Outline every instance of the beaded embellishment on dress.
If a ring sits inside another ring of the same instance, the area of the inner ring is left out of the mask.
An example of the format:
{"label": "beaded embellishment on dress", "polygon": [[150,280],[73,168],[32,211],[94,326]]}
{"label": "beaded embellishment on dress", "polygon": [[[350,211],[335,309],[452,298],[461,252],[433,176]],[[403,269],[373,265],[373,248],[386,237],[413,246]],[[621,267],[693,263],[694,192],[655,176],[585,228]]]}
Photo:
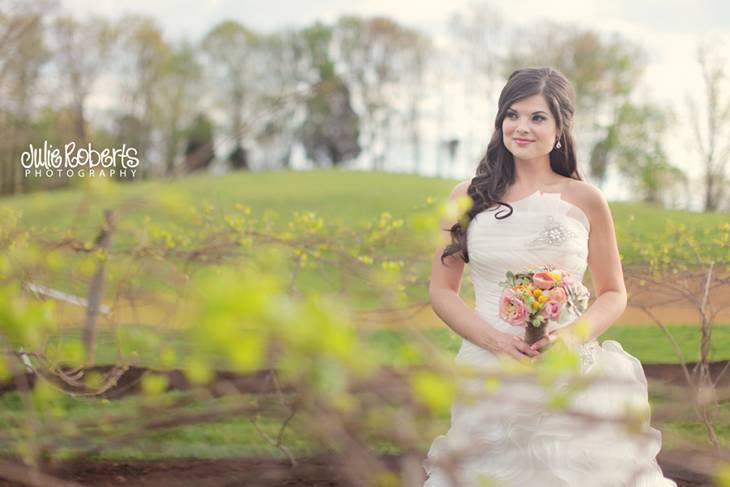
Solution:
{"label": "beaded embellishment on dress", "polygon": [[583,372],[587,371],[596,360],[596,355],[600,347],[597,341],[594,339],[578,347],[579,355],[580,355],[581,369]]}
{"label": "beaded embellishment on dress", "polygon": [[528,246],[532,247],[542,245],[550,245],[557,246],[561,245],[570,238],[576,238],[576,235],[561,223],[557,222],[553,216],[548,216],[547,221],[539,236],[527,244]]}

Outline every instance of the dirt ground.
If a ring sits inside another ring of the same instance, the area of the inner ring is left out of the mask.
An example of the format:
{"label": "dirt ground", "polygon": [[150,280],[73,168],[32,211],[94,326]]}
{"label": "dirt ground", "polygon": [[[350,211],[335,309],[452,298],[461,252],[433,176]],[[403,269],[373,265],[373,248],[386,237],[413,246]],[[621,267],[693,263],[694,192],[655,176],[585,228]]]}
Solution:
{"label": "dirt ground", "polygon": [[[48,474],[65,481],[64,485],[106,486],[178,486],[182,487],[285,486],[350,486],[336,458],[330,457],[299,458],[299,465],[292,467],[287,461],[264,458],[245,458],[225,460],[199,460],[123,461],[65,462],[47,469]],[[652,311],[665,324],[683,323],[698,323],[698,312],[689,302],[638,287],[634,281],[626,281],[635,304],[657,305]],[[713,460],[694,452],[662,451],[657,458],[665,476],[676,481],[679,487],[715,486],[712,480],[688,466],[714,464]],[[228,388],[232,383],[240,392],[264,392],[270,389],[267,371],[249,376],[234,376],[222,372],[216,383],[226,382]],[[680,366],[672,364],[643,364],[647,378],[684,386],[684,376]],[[109,395],[110,399],[137,392],[139,378],[145,370],[132,368],[121,377],[117,387]],[[654,325],[647,314],[635,306],[629,306],[617,323]],[[421,326],[443,326],[428,305],[409,318]],[[728,306],[730,302],[730,286],[725,286],[712,292],[710,301],[717,307]],[[185,389],[189,386],[180,371],[169,371],[170,388]],[[11,486],[38,485],[30,479],[11,481],[0,479],[0,487]],[[717,324],[730,324],[730,305],[715,318]],[[392,471],[397,472],[400,458],[395,456],[381,458]],[[726,361],[711,364],[711,375],[714,379],[725,368]],[[719,382],[720,386],[730,386],[730,373],[725,373]],[[13,388],[11,382],[0,384],[0,394]],[[383,325],[384,316],[379,314],[379,326]]]}
{"label": "dirt ground", "polygon": [[[299,459],[299,465],[292,467],[287,461],[267,458],[246,458],[223,460],[176,459],[172,460],[138,461],[68,461],[44,469],[47,474],[76,486],[141,486],[219,487],[248,486],[272,487],[277,486],[350,486],[336,458],[319,456]],[[680,486],[715,486],[708,477],[698,473],[690,465],[707,465],[714,462],[711,458],[693,452],[661,451],[657,459],[666,477],[672,478]],[[271,388],[267,370],[246,376],[221,372],[217,378],[217,383],[226,383],[228,393],[231,385],[242,392],[265,392]],[[672,364],[645,364],[644,368],[648,379],[684,386],[684,376],[679,366]],[[144,369],[132,369],[121,378],[116,390],[110,391],[109,397],[117,397],[137,392],[137,380],[143,373]],[[6,475],[0,470],[0,487],[32,485],[63,485],[52,483],[39,484],[15,475],[15,481],[2,480]],[[185,389],[188,385],[183,381],[181,371],[169,371],[171,388]],[[401,458],[396,455],[381,458],[391,471],[398,472]],[[715,380],[728,362],[724,361],[711,364],[711,376]],[[725,373],[719,380],[719,386],[730,386],[730,374]],[[0,394],[11,389],[7,383],[0,387]],[[214,391],[218,386],[214,383],[211,387]]]}
{"label": "dirt ground", "polygon": [[[230,487],[237,486],[267,487],[280,486],[349,486],[354,484],[348,482],[333,458],[312,457],[300,459],[299,465],[292,467],[287,461],[258,458],[247,458],[228,460],[176,460],[154,461],[110,461],[87,463],[68,462],[46,471],[55,477],[78,485],[99,487],[126,486]],[[676,481],[679,487],[715,486],[709,478],[692,472],[682,467],[683,454],[659,455],[658,459],[665,476]],[[396,472],[400,458],[395,456],[381,458],[389,468]],[[20,486],[29,484],[0,480],[0,486]]]}
{"label": "dirt ground", "polygon": [[[629,300],[627,308],[619,319],[617,323],[646,323],[650,325],[654,324],[649,315],[640,308],[649,307],[654,315],[664,324],[685,324],[700,323],[700,317],[699,310],[706,287],[706,275],[698,273],[692,276],[677,277],[675,282],[669,282],[664,285],[642,283],[642,273],[635,270],[626,270],[625,279]],[[717,269],[713,274],[713,285],[708,291],[707,303],[708,309],[717,312],[714,323],[725,325],[730,325],[730,273]]]}
{"label": "dirt ground", "polygon": [[[215,378],[207,387],[214,396],[228,394],[232,392],[257,394],[276,392],[270,368],[247,374],[240,374],[227,371],[215,371]],[[132,366],[120,375],[115,385],[100,396],[109,399],[113,399],[139,393],[141,389],[140,379],[149,369]],[[675,386],[686,387],[687,383],[684,372],[680,364],[642,364],[646,377],[650,382],[656,381]],[[720,389],[730,387],[730,367],[727,360],[709,362],[710,377]],[[192,387],[181,369],[173,369],[165,372],[155,371],[159,374],[163,373],[167,377],[168,391],[177,390],[187,390]],[[15,390],[19,382],[33,388],[38,379],[33,373],[27,373],[22,376],[22,380],[12,378],[0,383],[0,395]],[[401,373],[389,368],[384,368],[383,380],[395,379],[404,382],[405,380]],[[85,369],[87,373],[109,374],[112,369],[112,365],[101,365]],[[58,386],[72,392],[85,392],[82,390],[73,390],[60,381],[56,381]],[[691,373],[697,362],[687,362],[686,366]],[[282,392],[289,392],[289,387],[280,385]]]}
{"label": "dirt ground", "polygon": [[[642,285],[643,271],[625,270],[625,280],[629,301],[624,313],[614,323],[620,325],[645,326],[657,326],[651,316],[642,308],[646,307],[664,325],[699,325],[701,321],[699,309],[704,293],[706,276],[698,274],[693,276],[677,277],[676,282],[650,285],[646,282]],[[427,301],[402,310],[362,312],[359,315],[361,325],[368,328],[412,326],[418,328],[442,328],[446,326],[434,312]],[[717,312],[713,322],[719,326],[730,326],[730,272],[716,272],[713,286],[709,291],[707,303],[710,309]],[[467,292],[462,292],[461,297],[473,309],[475,304],[473,297]],[[589,277],[583,281],[593,295],[594,289]],[[467,283],[469,278],[465,277],[463,282]]]}

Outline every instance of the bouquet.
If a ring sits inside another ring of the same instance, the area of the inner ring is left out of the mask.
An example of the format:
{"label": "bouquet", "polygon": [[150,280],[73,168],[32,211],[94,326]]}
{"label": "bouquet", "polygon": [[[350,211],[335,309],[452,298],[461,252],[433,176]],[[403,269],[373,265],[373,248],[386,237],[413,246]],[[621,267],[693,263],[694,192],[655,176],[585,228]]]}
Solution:
{"label": "bouquet", "polygon": [[587,309],[590,293],[582,283],[572,281],[568,273],[549,265],[537,270],[515,274],[511,271],[506,272],[506,280],[498,284],[503,288],[499,308],[500,318],[513,325],[525,327],[525,340],[530,346],[545,336],[547,325],[551,323],[563,324],[578,317]]}

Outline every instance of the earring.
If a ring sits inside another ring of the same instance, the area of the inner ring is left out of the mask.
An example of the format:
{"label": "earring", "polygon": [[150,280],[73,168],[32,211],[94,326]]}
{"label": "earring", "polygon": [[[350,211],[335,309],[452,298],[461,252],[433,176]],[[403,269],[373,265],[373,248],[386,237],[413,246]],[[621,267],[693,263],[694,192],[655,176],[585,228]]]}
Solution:
{"label": "earring", "polygon": [[560,142],[559,140],[556,146],[556,148],[560,149],[562,147]]}

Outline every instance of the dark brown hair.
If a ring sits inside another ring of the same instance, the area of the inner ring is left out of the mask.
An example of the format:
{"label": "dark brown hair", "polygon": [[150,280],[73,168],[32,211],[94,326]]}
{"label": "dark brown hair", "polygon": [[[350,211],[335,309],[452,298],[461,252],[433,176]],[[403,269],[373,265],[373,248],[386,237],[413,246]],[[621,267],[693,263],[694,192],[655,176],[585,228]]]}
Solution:
{"label": "dark brown hair", "polygon": [[481,160],[471,181],[467,192],[473,203],[472,207],[449,229],[452,241],[445,249],[441,257],[442,265],[445,257],[459,252],[465,263],[469,262],[466,236],[468,227],[475,215],[494,206],[502,205],[509,208],[508,213],[503,209],[493,215],[498,219],[508,218],[513,212],[512,205],[501,200],[506,190],[515,181],[515,165],[512,153],[504,146],[502,124],[509,108],[512,104],[524,98],[540,94],[544,96],[555,120],[561,148],[553,148],[549,155],[550,165],[554,172],[578,180],[582,180],[577,169],[575,144],[572,131],[575,105],[575,92],[571,84],[564,75],[557,70],[549,67],[518,69],[511,74],[499,97],[495,128],[485,154]]}

